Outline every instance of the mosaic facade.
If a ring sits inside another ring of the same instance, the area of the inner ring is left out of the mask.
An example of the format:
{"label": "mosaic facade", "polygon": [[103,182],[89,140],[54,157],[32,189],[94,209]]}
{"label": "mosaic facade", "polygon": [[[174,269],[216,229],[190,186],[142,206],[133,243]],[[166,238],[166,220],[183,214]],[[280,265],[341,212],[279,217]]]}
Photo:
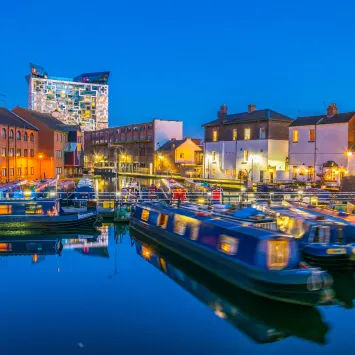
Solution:
{"label": "mosaic facade", "polygon": [[29,108],[40,112],[53,114],[53,116],[65,123],[72,125],[80,125],[83,131],[89,131],[103,129],[108,127],[108,87],[107,83],[109,72],[80,74],[77,78],[70,79],[51,77],[40,67],[31,64],[31,74],[27,77],[29,86]]}

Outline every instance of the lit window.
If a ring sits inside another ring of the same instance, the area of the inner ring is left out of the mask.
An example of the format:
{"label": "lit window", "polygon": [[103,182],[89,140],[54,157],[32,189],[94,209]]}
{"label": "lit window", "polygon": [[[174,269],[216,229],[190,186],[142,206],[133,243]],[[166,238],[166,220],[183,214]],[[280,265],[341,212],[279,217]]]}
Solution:
{"label": "lit window", "polygon": [[148,221],[149,215],[149,210],[143,209],[141,215],[141,219],[145,221]]}
{"label": "lit window", "polygon": [[212,133],[212,141],[214,142],[218,141],[218,132],[217,130],[213,130]]}
{"label": "lit window", "polygon": [[212,168],[212,174],[215,174],[216,172],[215,168]]}
{"label": "lit window", "polygon": [[5,177],[6,175],[6,168],[2,168],[2,176]]}
{"label": "lit window", "polygon": [[164,214],[159,214],[157,224],[158,226],[164,229],[166,229],[168,221],[168,215]]}
{"label": "lit window", "polygon": [[233,129],[233,140],[237,140],[237,129]]}
{"label": "lit window", "polygon": [[16,157],[21,157],[21,149],[16,149]]}
{"label": "lit window", "polygon": [[236,169],[233,169],[232,172],[232,174],[235,178],[236,174]]}
{"label": "lit window", "polygon": [[245,128],[244,131],[244,139],[246,140],[250,140],[251,136],[251,129],[249,128]]}
{"label": "lit window", "polygon": [[1,155],[2,157],[6,157],[6,148],[2,148],[1,151]]}
{"label": "lit window", "polygon": [[229,169],[225,169],[225,175],[229,175],[230,174],[230,170]]}
{"label": "lit window", "polygon": [[9,156],[12,157],[14,156],[14,148],[10,148],[9,151]]}
{"label": "lit window", "polygon": [[310,129],[309,132],[309,140],[310,142],[314,142],[315,140],[315,129]]}
{"label": "lit window", "polygon": [[237,252],[239,241],[237,238],[228,236],[223,234],[221,234],[219,240],[218,249],[224,253],[230,255],[235,255]]}
{"label": "lit window", "polygon": [[244,162],[248,162],[249,158],[249,154],[248,150],[244,150]]}
{"label": "lit window", "polygon": [[293,130],[293,143],[297,143],[298,141],[298,130]]}
{"label": "lit window", "polygon": [[175,233],[180,235],[184,235],[186,231],[186,223],[184,220],[183,216],[175,215],[174,232]]}
{"label": "lit window", "polygon": [[268,240],[267,245],[267,264],[269,269],[281,269],[285,267],[288,263],[289,257],[289,242],[286,240]]}

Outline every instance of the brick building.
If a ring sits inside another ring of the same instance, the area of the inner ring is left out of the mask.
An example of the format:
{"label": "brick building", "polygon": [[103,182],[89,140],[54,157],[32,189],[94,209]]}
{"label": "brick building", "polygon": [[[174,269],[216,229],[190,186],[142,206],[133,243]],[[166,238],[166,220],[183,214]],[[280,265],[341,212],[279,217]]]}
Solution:
{"label": "brick building", "polygon": [[[68,137],[71,132],[76,132],[81,130],[76,126],[69,126],[64,124],[50,114],[37,112],[32,110],[19,107],[15,107],[12,111],[26,121],[36,126],[39,130],[38,135],[38,154],[40,173],[40,178],[53,178],[58,176],[61,177],[65,176],[65,153],[75,153],[78,147],[73,148],[68,146]],[[74,160],[68,162],[68,168],[73,168],[73,164],[81,164]],[[81,145],[79,145],[79,150],[81,155]],[[76,137],[80,137],[81,133],[76,135]]]}
{"label": "brick building", "polygon": [[39,169],[37,160],[38,154],[38,128],[5,108],[0,108],[0,182],[2,183],[26,179],[31,180],[39,178]]}
{"label": "brick building", "polygon": [[182,134],[183,126],[182,121],[153,119],[149,122],[111,128],[90,132],[84,132],[85,160],[83,165],[87,168],[95,168],[98,172],[102,172],[106,170],[111,171],[115,165],[116,157],[120,171],[139,171],[148,173],[153,172],[156,153],[157,149],[162,146],[165,142],[173,138],[178,139],[182,139]]}

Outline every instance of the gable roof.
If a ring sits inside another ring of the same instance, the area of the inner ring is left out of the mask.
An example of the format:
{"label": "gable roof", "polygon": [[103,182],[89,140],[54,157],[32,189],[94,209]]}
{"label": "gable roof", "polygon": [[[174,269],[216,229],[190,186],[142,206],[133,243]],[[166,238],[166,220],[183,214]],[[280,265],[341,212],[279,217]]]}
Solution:
{"label": "gable roof", "polygon": [[348,112],[344,113],[339,113],[331,116],[323,115],[313,116],[303,117],[299,117],[292,122],[290,126],[291,127],[298,126],[326,124],[345,123],[349,121],[355,116],[355,112]]}
{"label": "gable roof", "polygon": [[0,122],[1,124],[15,126],[15,127],[29,129],[38,131],[38,128],[36,127],[13,112],[3,107],[0,107]]}
{"label": "gable roof", "polygon": [[[268,120],[279,121],[291,122],[294,120],[287,116],[272,110],[268,109],[264,109],[262,110],[255,110],[251,112],[245,112],[233,114],[226,115],[223,121],[223,124],[241,123],[245,122],[262,121],[270,121]],[[217,119],[209,122],[203,125],[203,127],[210,126],[218,125],[220,121]]]}
{"label": "gable roof", "polygon": [[37,120],[45,125],[50,128],[56,131],[67,132],[69,128],[74,126],[69,126],[65,124],[48,113],[43,113],[33,110],[17,106],[13,110],[13,112],[21,116],[21,114],[28,115],[35,120]]}
{"label": "gable roof", "polygon": [[198,146],[199,150],[201,141],[200,139],[196,139],[185,137],[187,138],[185,138],[181,140],[172,139],[163,144],[158,150],[161,151],[170,151],[177,148],[184,143],[189,139]]}

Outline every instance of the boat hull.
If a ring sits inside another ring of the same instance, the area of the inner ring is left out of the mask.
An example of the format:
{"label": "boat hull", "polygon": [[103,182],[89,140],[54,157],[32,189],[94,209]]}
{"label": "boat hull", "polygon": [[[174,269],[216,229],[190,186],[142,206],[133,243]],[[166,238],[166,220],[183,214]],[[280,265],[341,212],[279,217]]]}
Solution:
{"label": "boat hull", "polygon": [[[297,274],[285,271],[285,274],[281,277],[279,272],[273,272],[269,271],[261,272],[255,268],[250,267],[226,257],[222,257],[219,253],[186,240],[166,230],[158,230],[152,226],[142,221],[135,218],[131,218],[130,225],[133,230],[145,236],[167,248],[206,270],[232,284],[253,293],[276,300],[292,303],[307,305],[311,305],[329,302],[332,297],[332,291],[322,285],[329,280],[322,280],[322,273],[312,275],[308,272],[298,272]],[[317,290],[312,279],[310,284],[310,277],[319,278],[318,281],[321,285]]]}

